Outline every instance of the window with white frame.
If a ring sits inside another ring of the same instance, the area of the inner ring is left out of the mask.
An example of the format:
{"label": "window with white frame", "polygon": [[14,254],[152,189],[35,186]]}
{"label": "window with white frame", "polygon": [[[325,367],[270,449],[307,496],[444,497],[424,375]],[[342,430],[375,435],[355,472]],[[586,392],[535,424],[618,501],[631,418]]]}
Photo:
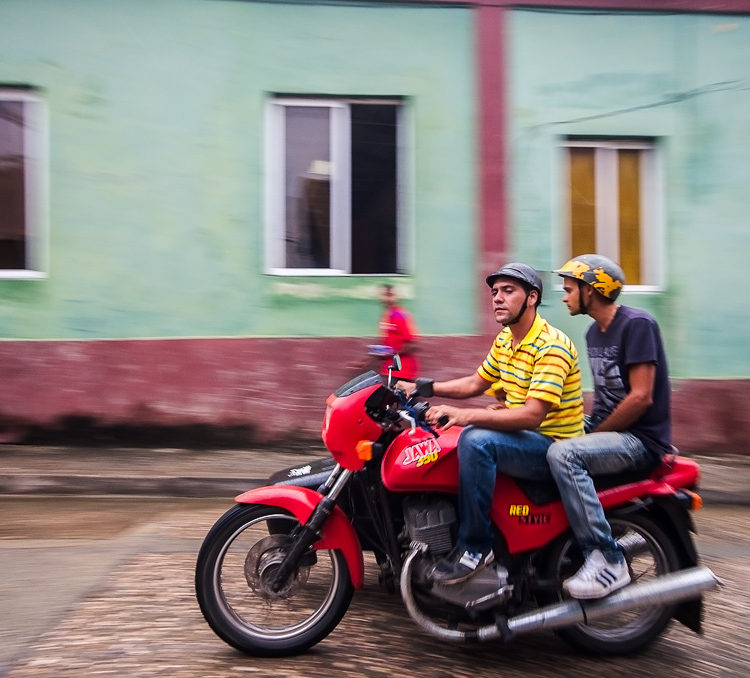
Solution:
{"label": "window with white frame", "polygon": [[401,100],[275,97],[268,102],[266,137],[266,267],[269,272],[280,274],[391,274],[403,272],[402,234],[403,194],[402,187],[403,165],[402,148],[403,108]]}
{"label": "window with white frame", "polygon": [[630,139],[569,137],[563,143],[565,169],[563,191],[565,201],[567,253],[568,258],[583,253],[599,253],[617,261],[624,270],[627,285],[645,288],[658,288],[663,286],[663,232],[661,206],[663,188],[657,160],[657,147],[652,139]]}
{"label": "window with white frame", "polygon": [[0,278],[23,278],[44,277],[46,269],[47,229],[46,221],[47,123],[43,100],[29,88],[4,88],[0,85]]}

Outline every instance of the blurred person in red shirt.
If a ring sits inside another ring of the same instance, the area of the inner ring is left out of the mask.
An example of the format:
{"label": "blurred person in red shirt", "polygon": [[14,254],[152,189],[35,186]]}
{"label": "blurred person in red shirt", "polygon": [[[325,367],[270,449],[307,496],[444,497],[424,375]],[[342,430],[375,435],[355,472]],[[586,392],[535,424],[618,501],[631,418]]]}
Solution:
{"label": "blurred person in red shirt", "polygon": [[418,376],[419,368],[419,362],[416,356],[418,335],[415,323],[410,313],[405,309],[398,305],[399,299],[391,284],[383,284],[380,289],[379,300],[384,305],[384,310],[379,322],[379,338],[381,343],[368,345],[368,358],[355,362],[350,366],[356,369],[374,369],[385,375],[388,371],[392,356],[397,353],[401,360],[401,370],[392,372],[393,376],[405,379],[414,380]]}

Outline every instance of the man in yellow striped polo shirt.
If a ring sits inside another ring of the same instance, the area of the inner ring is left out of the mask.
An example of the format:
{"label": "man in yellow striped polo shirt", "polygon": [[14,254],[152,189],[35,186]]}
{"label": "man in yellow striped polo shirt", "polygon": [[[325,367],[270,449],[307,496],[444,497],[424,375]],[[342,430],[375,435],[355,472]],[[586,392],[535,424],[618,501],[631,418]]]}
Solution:
{"label": "man in yellow striped polo shirt", "polygon": [[459,474],[458,516],[459,528],[456,548],[436,565],[432,578],[446,585],[466,580],[494,560],[492,527],[489,514],[497,472],[531,480],[544,480],[551,477],[545,454],[553,441],[583,435],[583,400],[577,350],[569,338],[542,318],[537,311],[543,292],[541,279],[533,268],[523,263],[509,263],[485,279],[490,288],[495,319],[505,327],[497,336],[487,356],[476,372],[468,376],[433,384],[433,395],[461,399],[477,396],[491,388],[500,402],[489,407],[458,408],[447,404],[430,407],[426,417],[430,423],[443,429],[456,425],[465,427],[458,440]]}

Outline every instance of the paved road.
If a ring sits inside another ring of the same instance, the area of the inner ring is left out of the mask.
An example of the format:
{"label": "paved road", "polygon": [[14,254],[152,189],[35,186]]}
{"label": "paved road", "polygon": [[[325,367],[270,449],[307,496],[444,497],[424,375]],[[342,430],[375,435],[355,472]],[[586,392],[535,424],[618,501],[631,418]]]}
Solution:
{"label": "paved road", "polygon": [[330,637],[304,656],[279,660],[263,660],[246,657],[229,648],[208,629],[195,603],[192,580],[195,557],[204,533],[229,504],[225,501],[193,499],[176,500],[67,498],[63,499],[2,498],[0,504],[3,520],[0,529],[0,611],[0,674],[10,678],[88,676],[167,676],[175,678],[245,675],[265,676],[388,676],[393,675],[541,677],[603,675],[608,677],[663,674],[671,677],[746,676],[750,668],[750,635],[747,612],[750,606],[750,541],[747,537],[748,508],[712,506],[698,513],[699,547],[705,563],[727,582],[725,588],[707,595],[705,636],[699,637],[675,624],[648,652],[636,657],[599,660],[577,654],[549,633],[530,636],[508,645],[456,646],[442,644],[421,632],[409,619],[398,598],[381,592],[374,567],[367,568],[365,589],[356,593],[348,615]]}
{"label": "paved road", "polygon": [[[0,445],[0,495],[55,495],[76,496],[95,495],[185,497],[231,497],[253,487],[264,484],[272,473],[291,466],[298,466],[330,455],[319,444],[311,447],[302,446],[295,450],[257,448],[208,450],[98,447],[58,447],[23,445]],[[750,455],[737,454],[733,455],[690,455],[701,467],[700,493],[706,504],[725,504],[750,506]]]}

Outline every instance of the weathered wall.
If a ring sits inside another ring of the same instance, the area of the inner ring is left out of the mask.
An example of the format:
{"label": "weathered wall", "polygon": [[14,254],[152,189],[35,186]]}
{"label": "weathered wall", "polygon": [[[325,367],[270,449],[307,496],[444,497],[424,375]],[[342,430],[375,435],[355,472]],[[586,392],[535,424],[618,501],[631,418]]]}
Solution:
{"label": "weathered wall", "polygon": [[[372,332],[372,307],[378,277],[279,278],[263,275],[263,111],[268,96],[275,92],[326,95],[383,95],[404,97],[410,118],[409,191],[405,226],[413,275],[399,280],[424,332],[473,333],[477,320],[471,300],[475,290],[475,153],[473,27],[471,10],[451,7],[313,3],[226,2],[201,0],[99,1],[7,0],[0,4],[0,82],[35,85],[48,105],[50,124],[50,276],[42,281],[0,281],[0,337],[38,339],[227,336],[359,336]],[[451,315],[433,312],[433,297],[439,296]]]}
{"label": "weathered wall", "polygon": [[[71,439],[93,444],[118,440],[176,444],[216,444],[245,445],[318,439],[327,396],[353,375],[346,363],[362,356],[362,338],[318,339],[270,338],[266,339],[203,339],[30,342],[0,342],[0,440],[9,442]],[[750,454],[747,419],[739,403],[746,401],[750,380],[676,380],[673,385],[673,420],[674,442],[683,452]],[[422,342],[423,374],[445,379],[462,376],[475,369],[490,345],[491,337],[425,337]],[[483,396],[473,402],[479,406],[490,402]]]}
{"label": "weathered wall", "polygon": [[[325,396],[348,376],[345,367],[372,335],[379,310],[374,297],[380,277],[280,278],[262,274],[263,105],[270,92],[405,96],[412,125],[412,187],[408,214],[413,275],[395,278],[424,335],[424,373],[445,379],[474,369],[491,337],[475,337],[482,317],[477,195],[476,18],[471,8],[454,6],[232,2],[196,0],[112,1],[5,0],[0,6],[0,83],[34,85],[48,103],[50,126],[50,276],[45,280],[0,282],[0,420],[7,440],[41,428],[207,425],[238,428],[259,441],[298,434],[317,436]],[[744,252],[748,251],[749,108],[750,19],[746,16],[508,11],[502,23],[507,49],[494,60],[483,51],[485,67],[507,66],[507,71],[480,81],[510,84],[507,100],[510,235],[512,255],[547,271],[561,264],[554,158],[556,139],[566,133],[643,135],[663,137],[667,183],[667,289],[653,296],[624,294],[623,301],[652,310],[663,327],[675,383],[675,440],[686,450],[747,452],[750,424],[737,404],[749,396],[748,306],[741,299]],[[584,320],[569,318],[551,285],[542,312],[583,346]]]}
{"label": "weathered wall", "polygon": [[[750,247],[750,193],[750,128],[747,113],[750,108],[750,16],[638,13],[514,11],[509,22],[509,53],[511,88],[510,120],[513,247],[520,257],[547,271],[558,267],[567,257],[561,237],[563,216],[557,188],[561,183],[557,144],[562,135],[646,136],[658,138],[665,181],[665,289],[656,293],[625,293],[623,302],[648,309],[658,318],[665,337],[672,375],[681,378],[747,378],[750,374],[750,307],[743,298],[746,257]],[[582,345],[586,322],[568,317],[557,291],[550,294],[548,316]]]}
{"label": "weathered wall", "polygon": [[[32,341],[0,342],[0,439],[17,442],[46,432],[47,437],[79,435],[88,431],[93,441],[107,433],[135,434],[137,427],[180,430],[209,425],[216,428],[216,439],[222,439],[222,430],[235,431],[234,440],[246,443],[318,438],[327,396],[358,372],[347,365],[364,357],[366,338],[288,338],[242,339],[207,339],[62,341]],[[424,373],[455,377],[475,369],[487,351],[491,338],[425,338],[422,343]]]}

